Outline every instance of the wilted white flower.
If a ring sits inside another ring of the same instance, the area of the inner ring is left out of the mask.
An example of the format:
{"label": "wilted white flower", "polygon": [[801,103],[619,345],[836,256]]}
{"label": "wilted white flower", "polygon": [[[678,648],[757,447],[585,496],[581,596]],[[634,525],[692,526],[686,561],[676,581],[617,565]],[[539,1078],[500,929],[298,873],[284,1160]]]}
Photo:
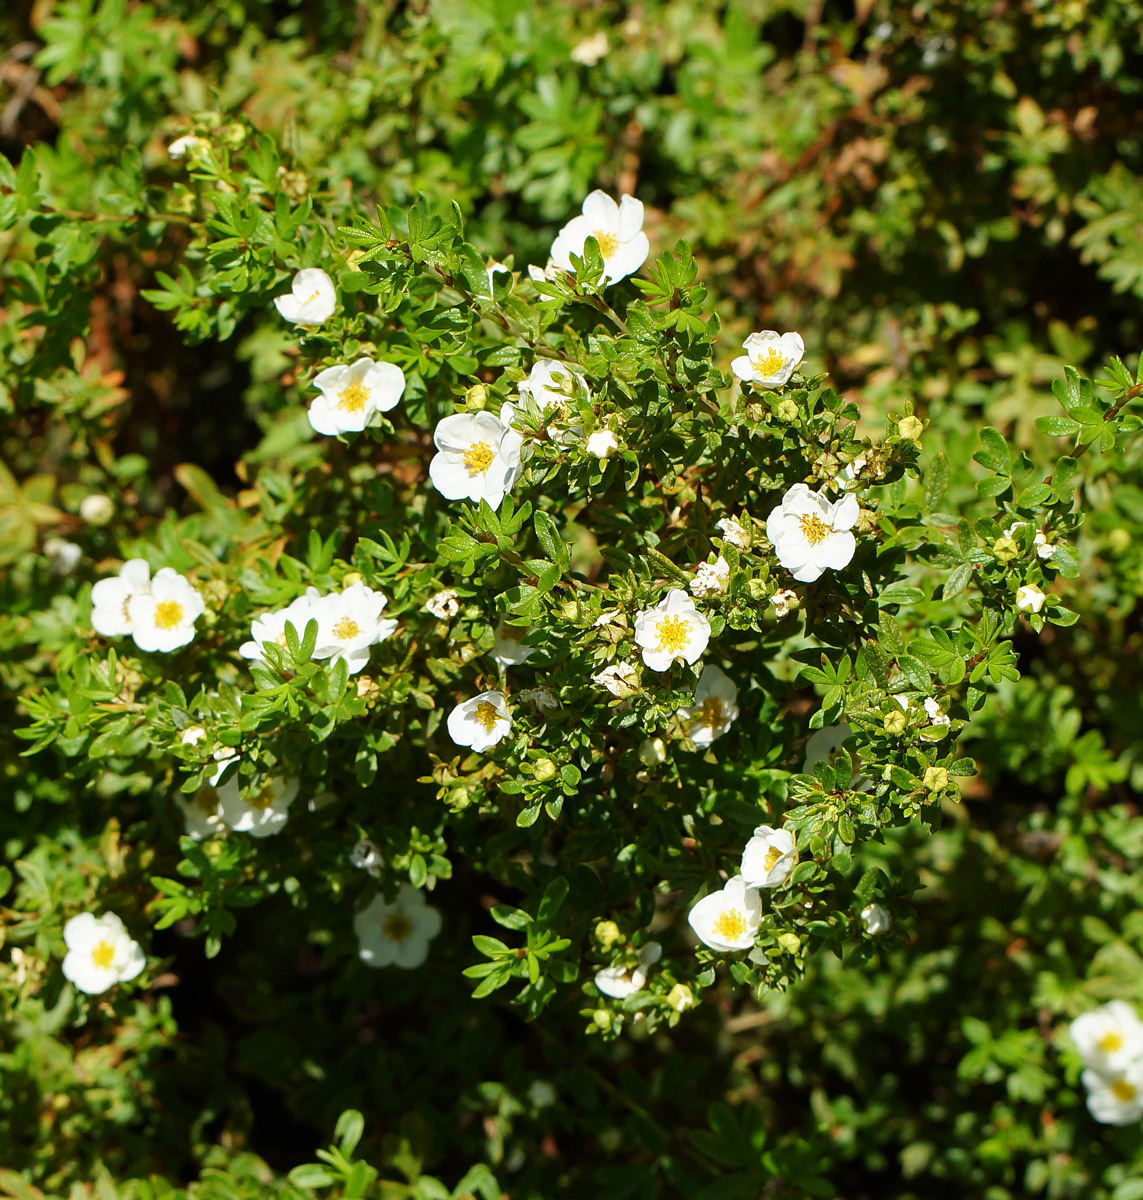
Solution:
{"label": "wilted white flower", "polygon": [[767,534],[775,548],[780,564],[791,572],[796,580],[809,583],[817,580],[827,569],[840,570],[849,564],[855,552],[856,544],[854,536],[850,531],[859,518],[859,507],[856,498],[849,494],[832,503],[800,482],[788,489],[779,505],[773,509],[767,520]]}
{"label": "wilted white flower", "polygon": [[747,886],[742,875],[731,877],[720,891],[709,894],[693,906],[688,915],[688,922],[701,941],[710,948],[722,952],[729,952],[751,948],[761,921],[762,909],[758,890]]}
{"label": "wilted white flower", "polygon": [[438,451],[430,462],[430,479],[436,489],[448,500],[467,499],[477,503],[483,499],[493,508],[497,509],[519,473],[522,437],[506,423],[487,411],[460,413],[443,418],[435,428],[434,441]]}
{"label": "wilted white flower", "polygon": [[582,40],[573,47],[569,56],[572,61],[583,65],[594,66],[608,53],[609,43],[605,31],[598,31]]}
{"label": "wilted white flower", "polygon": [[529,704],[538,714],[548,711],[556,711],[559,707],[559,701],[554,691],[548,687],[541,686],[536,688],[526,689],[518,693],[518,699],[522,702]]}
{"label": "wilted white flower", "polygon": [[319,326],[332,316],[337,306],[336,292],[332,280],[325,271],[317,268],[304,268],[293,276],[290,293],[276,297],[274,303],[281,316],[290,322],[305,326]]}
{"label": "wilted white flower", "polygon": [[51,537],[45,540],[43,547],[43,552],[53,573],[60,575],[70,575],[81,559],[83,553],[82,549],[78,544],[56,537]]}
{"label": "wilted white flower", "polygon": [[635,623],[635,643],[641,647],[643,660],[646,666],[655,671],[665,671],[679,658],[690,664],[697,662],[709,643],[710,624],[697,609],[689,596],[680,589],[672,589],[658,605],[639,614]]}
{"label": "wilted white flower", "polygon": [[614,433],[608,429],[601,429],[594,432],[586,439],[585,448],[586,452],[600,459],[604,459],[619,448],[619,444]]}
{"label": "wilted white flower", "polygon": [[951,724],[949,716],[941,710],[939,702],[935,698],[929,697],[923,701],[923,706],[932,726],[949,728]]}
{"label": "wilted white flower", "polygon": [[1120,1126],[1138,1123],[1143,1115],[1143,1060],[1136,1060],[1114,1074],[1104,1075],[1092,1069],[1083,1070],[1081,1078],[1087,1092],[1087,1106],[1093,1117],[1101,1123]]}
{"label": "wilted white flower", "polygon": [[745,527],[735,518],[727,516],[720,519],[717,523],[717,527],[722,534],[724,541],[737,548],[747,548],[751,540]]}
{"label": "wilted white flower", "polygon": [[424,609],[439,620],[451,620],[459,611],[458,593],[453,589],[443,589],[432,596],[424,605]]}
{"label": "wilted white flower", "polygon": [[152,578],[149,591],[133,593],[127,601],[132,637],[139,648],[145,651],[169,652],[187,644],[193,640],[195,634],[194,623],[206,608],[200,594],[187,579],[170,568],[161,568]]}
{"label": "wilted white flower", "polygon": [[716,664],[706,664],[695,691],[695,703],[693,707],[678,710],[678,715],[689,723],[689,738],[699,747],[709,746],[712,741],[725,734],[739,714],[736,685]]}
{"label": "wilted white flower", "polygon": [[[522,397],[530,397],[541,410],[553,410],[551,415],[563,421],[575,410],[573,402],[578,394],[590,398],[590,388],[582,375],[563,364],[552,360],[538,360],[533,365],[528,380],[518,383],[518,391]],[[582,426],[574,421],[562,429],[550,428],[549,433],[555,441],[565,444],[571,436],[582,434]]]}
{"label": "wilted white flower", "polygon": [[689,586],[691,593],[697,597],[723,593],[727,590],[730,574],[729,563],[720,555],[713,564],[705,562],[699,564],[695,571],[695,575]]}
{"label": "wilted white flower", "polygon": [[197,154],[205,154],[210,148],[210,142],[206,139],[195,135],[187,134],[179,137],[172,141],[167,148],[168,156],[174,160],[180,160],[189,155],[193,158]]}
{"label": "wilted white flower", "polygon": [[604,688],[613,695],[619,698],[626,698],[632,695],[638,690],[637,673],[635,669],[630,663],[620,662],[612,665],[592,677],[593,682]]}
{"label": "wilted white flower", "polygon": [[1143,1026],[1134,1008],[1123,1000],[1114,1000],[1079,1016],[1070,1023],[1069,1032],[1085,1066],[1103,1075],[1111,1075],[1125,1069],[1132,1063],[1143,1059]]}
{"label": "wilted white flower", "polygon": [[285,648],[287,644],[285,628],[288,623],[294,630],[300,643],[304,636],[309,620],[315,617],[314,606],[321,596],[317,588],[311,586],[285,608],[264,614],[253,621],[251,628],[251,639],[240,646],[239,653],[246,659],[265,662],[264,645],[272,643]]}
{"label": "wilted white flower", "polygon": [[792,608],[797,608],[799,599],[794,591],[787,589],[780,589],[771,596],[771,602],[775,609],[776,615],[780,618],[788,614]]}
{"label": "wilted white flower", "polygon": [[92,525],[99,526],[106,525],[115,515],[115,506],[109,497],[100,493],[95,493],[84,497],[79,506],[79,514],[83,520]]}
{"label": "wilted white flower", "polygon": [[1046,561],[1051,559],[1055,553],[1056,549],[1055,545],[1049,542],[1043,531],[1037,531],[1034,538],[1034,547],[1037,555],[1041,560]]}
{"label": "wilted white flower", "polygon": [[763,825],[755,828],[753,835],[746,845],[741,862],[741,876],[748,888],[770,888],[777,887],[784,883],[798,860],[795,837],[790,830]]}
{"label": "wilted white flower", "polygon": [[397,627],[397,621],[381,617],[388,598],[359,581],[339,593],[330,593],[314,602],[311,614],[318,622],[318,634],[314,654],[315,659],[330,659],[332,665],[344,658],[350,675],[358,673],[368,661],[371,647],[391,636]]}
{"label": "wilted white flower", "polygon": [[1028,584],[1018,588],[1016,598],[1016,608],[1020,611],[1038,613],[1041,609],[1046,599],[1045,593],[1036,585]]}
{"label": "wilted white flower", "polygon": [[311,383],[322,393],[313,402],[308,411],[309,422],[318,434],[333,435],[364,430],[375,414],[390,411],[399,401],[405,388],[405,377],[400,368],[389,362],[360,358],[352,364],[329,367],[319,373]]}
{"label": "wilted white flower", "polygon": [[550,252],[553,262],[565,271],[572,272],[571,253],[583,258],[585,241],[592,235],[596,238],[604,263],[604,282],[613,284],[636,272],[647,259],[650,250],[649,241],[642,229],[644,211],[642,203],[629,195],[622,195],[619,205],[603,191],[595,190],[584,200],[581,215],[574,218],[562,228],[553,243]]}
{"label": "wilted white flower", "polygon": [[136,595],[149,593],[151,585],[149,565],[142,559],[131,559],[124,563],[117,576],[100,580],[93,585],[91,597],[93,607],[91,616],[92,626],[97,632],[106,637],[124,636],[133,633],[134,624],[130,611],[130,601]]}
{"label": "wilted white flower", "polygon": [[784,385],[804,356],[804,343],[799,334],[791,332],[780,335],[774,330],[751,333],[743,344],[746,354],[733,360],[731,368],[735,376],[743,381],[774,388]]}
{"label": "wilted white flower", "polygon": [[504,694],[498,691],[487,691],[457,705],[451,712],[447,720],[448,734],[457,745],[471,748],[478,753],[487,751],[496,745],[510,732],[513,723]]}
{"label": "wilted white flower", "polygon": [[652,738],[648,737],[643,739],[638,750],[638,757],[644,766],[653,767],[661,764],[666,759],[666,746],[661,738]]}
{"label": "wilted white flower", "polygon": [[70,919],[64,926],[63,935],[68,950],[62,964],[63,975],[84,993],[100,994],[116,984],[134,979],[141,973],[146,961],[142,948],[129,936],[121,919],[112,912],[98,918],[88,912]]}
{"label": "wilted white flower", "polygon": [[427,959],[429,943],[441,931],[442,919],[439,910],[427,904],[424,893],[407,883],[401,883],[395,901],[387,903],[382,896],[376,896],[354,919],[354,928],[359,944],[359,956],[365,964],[377,968],[394,965],[404,969],[419,968]]}
{"label": "wilted white flower", "polygon": [[888,911],[882,906],[872,902],[864,908],[860,915],[866,932],[870,935],[878,935],[888,931],[891,924],[891,917]]}
{"label": "wilted white flower", "polygon": [[536,652],[535,648],[523,644],[523,639],[529,631],[530,627],[511,624],[507,619],[502,617],[495,632],[493,648],[490,656],[499,664],[506,667],[521,665]]}
{"label": "wilted white flower", "polygon": [[648,941],[638,953],[636,963],[626,966],[614,966],[601,969],[595,973],[594,980],[595,985],[603,994],[616,999],[624,999],[642,990],[645,984],[648,971],[662,956],[662,946],[656,941]]}

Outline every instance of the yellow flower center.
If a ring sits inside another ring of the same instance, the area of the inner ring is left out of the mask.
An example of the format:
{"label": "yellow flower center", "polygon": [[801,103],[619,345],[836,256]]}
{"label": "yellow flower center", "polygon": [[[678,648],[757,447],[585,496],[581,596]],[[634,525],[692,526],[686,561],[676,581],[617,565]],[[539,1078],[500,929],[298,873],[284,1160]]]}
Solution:
{"label": "yellow flower center", "polygon": [[777,846],[771,846],[767,851],[764,860],[764,869],[768,871],[772,870],[782,857],[784,852]]}
{"label": "yellow flower center", "polygon": [[691,627],[689,622],[679,616],[667,616],[659,621],[656,630],[659,640],[659,650],[674,654],[680,654],[686,646],[689,639]]}
{"label": "yellow flower center", "polygon": [[122,615],[125,621],[130,621],[130,615],[129,606],[132,595],[128,594],[125,598],[122,604]]}
{"label": "yellow flower center", "polygon": [[812,546],[820,544],[830,534],[831,530],[819,516],[810,514],[800,516],[799,521],[803,535],[808,543]]}
{"label": "yellow flower center", "polygon": [[1123,1078],[1117,1078],[1111,1085],[1112,1094],[1121,1102],[1126,1103],[1131,1101],[1135,1098],[1137,1089]]}
{"label": "yellow flower center", "polygon": [[359,635],[360,631],[359,625],[349,617],[343,617],[333,628],[334,635],[340,640],[349,641]]}
{"label": "yellow flower center", "polygon": [[614,255],[618,248],[619,240],[616,235],[608,232],[598,230],[593,232],[593,235],[597,241],[601,254],[605,260]]}
{"label": "yellow flower center", "polygon": [[723,702],[717,698],[709,698],[701,703],[698,709],[696,724],[700,727],[709,727],[715,730],[723,721]]}
{"label": "yellow flower center", "polygon": [[391,941],[402,942],[408,938],[413,931],[412,923],[405,913],[398,910],[388,915],[383,926],[383,932]]}
{"label": "yellow flower center", "polygon": [[729,942],[735,941],[742,937],[747,931],[746,921],[742,913],[736,908],[731,908],[723,911],[713,924],[713,931],[723,940]]}
{"label": "yellow flower center", "polygon": [[1097,1044],[1100,1051],[1105,1054],[1110,1054],[1122,1048],[1123,1044],[1123,1038],[1117,1031],[1109,1031],[1100,1038]]}
{"label": "yellow flower center", "polygon": [[158,629],[170,630],[178,626],[183,619],[184,611],[183,607],[175,601],[166,600],[159,602],[156,606],[154,614],[154,624]]}
{"label": "yellow flower center", "polygon": [[491,732],[499,718],[499,713],[493,704],[487,701],[483,701],[475,708],[474,717],[486,732]]}
{"label": "yellow flower center", "polygon": [[471,476],[485,473],[494,462],[495,454],[494,450],[485,441],[479,441],[472,444],[464,453],[463,458],[465,467]]}
{"label": "yellow flower center", "polygon": [[363,411],[368,399],[368,391],[361,382],[356,381],[351,383],[338,394],[338,406],[350,413],[359,413]]}
{"label": "yellow flower center", "polygon": [[287,647],[288,643],[286,635],[283,628],[283,630],[274,640],[276,644],[284,648]]}
{"label": "yellow flower center", "polygon": [[756,373],[765,378],[770,378],[779,373],[784,366],[786,361],[785,356],[771,347],[765,354],[754,357],[751,362]]}
{"label": "yellow flower center", "polygon": [[101,939],[91,951],[91,958],[94,965],[101,969],[110,969],[115,953],[113,945],[106,941]]}
{"label": "yellow flower center", "polygon": [[268,783],[261,788],[259,792],[244,799],[247,805],[257,810],[264,810],[271,807],[274,797],[274,790],[272,784]]}

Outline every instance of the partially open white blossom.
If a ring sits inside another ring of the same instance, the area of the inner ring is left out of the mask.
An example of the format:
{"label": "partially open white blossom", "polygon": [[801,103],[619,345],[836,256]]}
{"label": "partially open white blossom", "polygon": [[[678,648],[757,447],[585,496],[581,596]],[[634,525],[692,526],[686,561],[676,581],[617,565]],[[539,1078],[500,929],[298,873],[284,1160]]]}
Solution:
{"label": "partially open white blossom", "polygon": [[1049,541],[1043,531],[1037,531],[1034,538],[1034,547],[1037,555],[1041,560],[1046,561],[1050,560],[1054,555],[1057,547]]}
{"label": "partially open white blossom", "polygon": [[572,61],[587,66],[594,66],[608,53],[609,45],[607,34],[601,30],[587,37],[576,44],[570,52],[569,56]]}
{"label": "partially open white blossom", "polygon": [[744,849],[741,865],[741,875],[747,887],[758,888],[774,888],[784,883],[799,859],[794,834],[788,829],[763,825],[757,827]]}
{"label": "partially open white blossom", "polygon": [[949,716],[941,710],[940,704],[935,698],[927,697],[923,702],[923,706],[932,726],[948,728],[952,725]]}
{"label": "partially open white blossom", "polygon": [[577,397],[591,397],[590,387],[583,376],[566,365],[553,360],[540,359],[534,363],[528,379],[517,384],[521,397],[530,397],[547,417],[558,418],[563,428],[551,427],[548,431],[555,441],[563,444],[582,433],[582,425],[567,418],[576,412],[575,401]]}
{"label": "partially open white blossom", "polygon": [[314,617],[314,604],[321,598],[318,589],[310,586],[303,595],[296,598],[285,608],[266,613],[253,620],[251,627],[251,639],[239,646],[239,653],[246,659],[265,662],[264,646],[269,642],[284,648],[288,645],[285,630],[287,624],[293,628],[300,644],[304,636],[309,620]]}
{"label": "partially open white blossom", "polygon": [[771,596],[771,603],[775,609],[776,615],[780,618],[786,616],[792,609],[798,606],[799,598],[794,591],[787,589],[780,589]]}
{"label": "partially open white blossom", "polygon": [[704,562],[697,566],[694,577],[688,588],[694,596],[699,597],[724,593],[727,589],[730,576],[730,566],[720,554],[714,563]]}
{"label": "partially open white blossom", "polygon": [[647,974],[651,966],[658,962],[662,954],[662,946],[656,941],[649,941],[639,951],[635,962],[627,965],[603,968],[596,972],[594,978],[595,985],[603,994],[616,999],[624,999],[642,990],[646,983]]}
{"label": "partially open white blossom", "polygon": [[754,888],[747,886],[742,875],[731,877],[720,891],[709,894],[694,905],[688,915],[688,922],[701,941],[710,948],[722,952],[730,952],[752,948],[761,920],[762,910],[759,892]]}
{"label": "partially open white blossom", "polygon": [[480,411],[473,413],[457,413],[442,419],[433,434],[438,452],[430,462],[430,479],[434,487],[448,500],[467,499],[477,503],[483,499],[494,509],[499,507],[505,494],[511,490],[519,472],[522,444],[522,436],[490,412]]}
{"label": "partially open white blossom", "polygon": [[595,430],[586,440],[585,447],[586,452],[600,459],[605,459],[619,448],[619,444],[615,434],[609,429]]}
{"label": "partially open white blossom", "polygon": [[557,266],[571,273],[573,269],[570,257],[573,253],[582,259],[586,241],[591,235],[596,238],[604,263],[604,282],[613,284],[634,273],[645,263],[650,251],[649,241],[642,229],[644,211],[642,203],[629,195],[622,195],[619,205],[603,191],[595,190],[584,200],[581,215],[575,217],[561,229],[551,247],[551,258]]}
{"label": "partially open white blossom", "polygon": [[388,598],[359,581],[339,593],[331,593],[314,602],[311,614],[318,620],[318,634],[314,654],[315,659],[330,659],[332,665],[344,658],[350,675],[358,673],[368,661],[371,647],[391,636],[397,627],[397,621],[381,616]]}
{"label": "partially open white blossom", "polygon": [[269,779],[258,788],[241,786],[237,772],[216,788],[219,802],[218,812],[224,824],[234,832],[247,833],[256,838],[263,838],[279,833],[288,821],[288,811],[298,794],[300,785],[297,779]]}
{"label": "partially open white blossom", "polygon": [[751,334],[743,344],[746,354],[733,360],[730,368],[738,379],[765,387],[776,388],[784,385],[804,357],[804,343],[799,334],[791,332],[779,335],[776,331],[768,330]]}
{"label": "partially open white blossom", "polygon": [[665,671],[677,660],[681,659],[691,664],[697,661],[706,649],[710,635],[710,625],[706,618],[698,611],[690,597],[680,589],[672,589],[658,605],[639,614],[635,623],[635,642],[641,648],[644,664],[652,670]]}
{"label": "partially open white blossom", "polygon": [[638,679],[636,670],[631,664],[624,662],[618,662],[606,668],[592,677],[593,682],[604,688],[613,695],[619,698],[628,698],[638,690]]}
{"label": "partially open white blossom", "polygon": [[459,704],[451,711],[447,720],[448,734],[458,746],[469,747],[479,753],[493,748],[510,732],[513,723],[504,694],[498,691],[487,691]]}
{"label": "partially open white blossom", "polygon": [[1136,1060],[1121,1070],[1107,1076],[1091,1069],[1084,1070],[1081,1079],[1087,1091],[1087,1107],[1094,1118],[1101,1123],[1119,1126],[1137,1124],[1143,1116],[1143,1060]]}
{"label": "partially open white blossom", "polygon": [[495,662],[505,667],[521,665],[536,652],[535,648],[524,644],[523,639],[529,631],[529,627],[511,624],[506,618],[502,618],[499,623],[495,632],[493,648],[491,654]]}
{"label": "partially open white blossom", "polygon": [[1086,1067],[1105,1075],[1110,1075],[1125,1069],[1132,1063],[1143,1059],[1143,1025],[1133,1007],[1125,1001],[1113,1000],[1092,1011],[1083,1014],[1071,1022],[1069,1033]]}
{"label": "partially open white blossom", "polygon": [[449,620],[456,616],[459,611],[458,593],[453,589],[443,589],[432,596],[424,605],[424,609],[439,620]]}
{"label": "partially open white blossom", "polygon": [[194,622],[206,610],[202,597],[189,581],[171,568],[161,568],[152,578],[149,591],[134,593],[127,602],[132,636],[137,646],[144,651],[170,652],[191,642],[195,635]]}
{"label": "partially open white blossom", "polygon": [[[184,817],[185,833],[196,842],[221,833],[227,828],[220,811],[220,799],[217,786],[231,764],[239,757],[237,751],[230,747],[220,746],[212,754],[216,766],[207,782],[202,785],[193,796],[181,795],[176,797],[176,802]],[[206,737],[206,731],[199,726],[192,726],[183,731],[180,741],[185,745],[196,745]]]}
{"label": "partially open white blossom", "polygon": [[295,274],[292,281],[291,292],[275,298],[274,303],[281,316],[290,322],[304,326],[319,326],[332,316],[337,306],[336,292],[332,280],[325,271],[317,268],[305,268]]}
{"label": "partially open white blossom", "polygon": [[688,985],[676,983],[666,997],[667,1002],[676,1013],[681,1013],[695,1006],[696,1001],[692,990]]}
{"label": "partially open white blossom", "polygon": [[129,635],[134,631],[134,623],[130,610],[130,601],[134,596],[149,593],[151,585],[149,564],[143,559],[132,559],[125,562],[116,576],[100,580],[94,584],[91,592],[92,608],[91,620],[93,628],[104,637],[113,637]]}
{"label": "partially open white blossom", "polygon": [[678,710],[679,716],[688,723],[689,736],[696,746],[705,747],[726,733],[739,715],[737,703],[737,686],[716,664],[706,664],[695,691],[695,703],[693,707]]}
{"label": "partially open white blossom", "polygon": [[307,413],[311,426],[320,434],[331,436],[349,432],[360,432],[366,428],[375,414],[389,411],[399,402],[406,385],[405,376],[399,367],[386,361],[375,361],[367,357],[356,360],[353,364],[329,367],[319,373],[312,382],[321,394],[312,403]]}
{"label": "partially open white blossom", "polygon": [[737,548],[747,548],[750,543],[750,537],[746,529],[740,521],[732,517],[727,516],[720,519],[716,524],[725,542]]}
{"label": "partially open white blossom", "polygon": [[1038,613],[1041,609],[1046,599],[1045,593],[1036,585],[1028,584],[1018,588],[1016,598],[1016,608],[1020,611]]}
{"label": "partially open white blossom", "polygon": [[93,493],[84,497],[79,506],[79,514],[84,521],[95,526],[102,526],[108,524],[115,515],[115,505],[109,497],[100,493]]}
{"label": "partially open white blossom", "polygon": [[379,895],[354,917],[354,928],[359,944],[359,956],[366,965],[377,968],[393,965],[405,969],[414,969],[423,965],[428,955],[429,943],[441,931],[442,919],[439,910],[427,904],[424,893],[407,883],[401,883],[396,900],[390,903]]}
{"label": "partially open white blossom", "polygon": [[129,935],[121,919],[112,912],[98,918],[88,912],[70,919],[64,926],[63,935],[67,950],[62,966],[64,976],[80,990],[89,994],[100,994],[118,983],[132,980],[142,972],[146,959],[142,949]]}
{"label": "partially open white blossom", "polygon": [[860,914],[866,933],[873,936],[887,932],[891,924],[891,917],[888,911],[881,904],[871,903],[864,908]]}
{"label": "partially open white blossom", "polygon": [[780,564],[791,572],[796,580],[809,583],[817,580],[827,569],[841,570],[852,560],[856,547],[854,535],[850,531],[859,518],[859,504],[851,493],[832,503],[801,482],[788,489],[779,505],[773,509],[767,520],[767,534],[774,546]]}

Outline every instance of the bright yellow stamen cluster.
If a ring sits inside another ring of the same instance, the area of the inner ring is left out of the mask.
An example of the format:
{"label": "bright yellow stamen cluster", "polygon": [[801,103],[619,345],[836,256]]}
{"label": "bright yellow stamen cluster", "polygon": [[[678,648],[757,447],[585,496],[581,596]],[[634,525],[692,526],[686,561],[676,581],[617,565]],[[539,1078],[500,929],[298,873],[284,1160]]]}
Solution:
{"label": "bright yellow stamen cluster", "polygon": [[754,369],[761,377],[770,378],[779,373],[785,365],[785,357],[778,351],[772,348],[763,355],[759,355],[751,360]]}
{"label": "bright yellow stamen cluster", "polygon": [[1112,1084],[1110,1089],[1115,1097],[1120,1101],[1124,1103],[1132,1101],[1135,1097],[1137,1093],[1137,1089],[1123,1078],[1118,1078]]}
{"label": "bright yellow stamen cluster", "polygon": [[798,517],[803,535],[810,545],[818,545],[830,534],[831,530],[819,516],[811,514]]}
{"label": "bright yellow stamen cluster", "polygon": [[604,259],[610,258],[617,251],[619,243],[618,237],[614,234],[607,232],[598,230],[593,232],[593,235],[597,241],[602,255]]}
{"label": "bright yellow stamen cluster", "polygon": [[183,618],[184,610],[182,606],[176,602],[171,600],[160,601],[156,606],[154,614],[154,624],[158,629],[169,630],[177,627]]}
{"label": "bright yellow stamen cluster", "polygon": [[747,933],[747,924],[742,912],[735,907],[722,912],[713,924],[713,931],[723,940],[729,942],[736,941]]}
{"label": "bright yellow stamen cluster", "polygon": [[674,654],[680,654],[685,648],[689,639],[691,628],[690,622],[678,616],[666,616],[658,622],[656,629],[659,640],[659,650]]}
{"label": "bright yellow stamen cluster", "polygon": [[487,701],[483,701],[476,707],[473,716],[486,732],[491,732],[499,718],[499,714],[494,705]]}
{"label": "bright yellow stamen cluster", "polygon": [[474,442],[464,453],[463,459],[466,470],[472,475],[484,474],[494,462],[495,452],[489,444],[483,441]]}
{"label": "bright yellow stamen cluster", "polygon": [[1110,1054],[1115,1052],[1122,1048],[1123,1044],[1122,1036],[1117,1031],[1109,1031],[1100,1038],[1097,1044],[1101,1052],[1105,1054]]}
{"label": "bright yellow stamen cluster", "polygon": [[767,851],[764,860],[764,868],[767,872],[773,869],[783,856],[783,852],[778,846],[771,846]]}
{"label": "bright yellow stamen cluster", "polygon": [[359,635],[360,631],[359,625],[349,617],[342,617],[333,628],[333,633],[339,640],[348,641]]}
{"label": "bright yellow stamen cluster", "polygon": [[353,413],[361,413],[367,404],[369,392],[361,382],[355,381],[342,390],[338,397],[338,406],[348,412]]}
{"label": "bright yellow stamen cluster", "polygon": [[92,962],[98,969],[109,969],[114,958],[114,947],[105,940],[100,940],[91,951]]}

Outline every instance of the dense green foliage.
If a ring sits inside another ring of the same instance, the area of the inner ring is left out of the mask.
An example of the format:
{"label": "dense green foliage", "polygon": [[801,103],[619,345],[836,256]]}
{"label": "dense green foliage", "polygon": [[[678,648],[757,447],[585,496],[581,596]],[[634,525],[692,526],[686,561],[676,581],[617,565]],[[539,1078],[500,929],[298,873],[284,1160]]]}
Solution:
{"label": "dense green foliage", "polygon": [[[1143,4],[1136,0],[891,0],[557,5],[498,0],[357,4],[342,0],[39,0],[0,16],[0,822],[0,1194],[24,1197],[480,1197],[899,1197],[1143,1197],[1141,1129],[1098,1125],[1087,1112],[1068,1020],[1110,998],[1143,1004],[1143,730],[1137,693],[1143,565],[1139,352],[1143,344]],[[712,746],[696,746],[677,710],[691,706],[702,665],[648,669],[634,641],[637,617],[722,556],[727,590],[695,597],[712,628],[706,655],[738,684],[739,719]],[[396,627],[359,675],[313,657],[313,628],[250,663],[238,653],[260,614],[361,581],[385,594]],[[91,587],[134,557],[187,576],[206,602],[190,644],[154,654],[94,632]],[[429,484],[433,429],[452,412],[497,414],[514,401],[530,457],[503,505],[448,501]],[[755,949],[732,955],[694,946],[687,910],[737,871],[743,844],[760,823],[795,830],[802,861],[767,895]],[[637,276],[607,287],[590,241],[577,275],[535,279],[556,234],[595,187],[643,200],[652,255]],[[794,584],[764,530],[770,511],[797,482],[861,504],[852,563]],[[296,777],[300,795],[276,836],[185,837],[183,812],[231,750],[242,787]],[[363,433],[322,438],[306,419],[316,373],[364,355],[398,364],[408,382],[401,402]],[[359,959],[353,914],[406,883],[424,891],[444,919],[423,968],[373,970]],[[88,996],[63,977],[64,922],[82,912],[117,912],[148,955],[138,980]],[[738,388],[728,366],[748,333],[766,327],[802,333],[807,359],[784,389]],[[454,704],[495,688],[507,691],[515,724],[494,750],[470,754],[445,732]],[[272,303],[309,266],[333,277],[339,308],[320,327],[287,324]],[[544,357],[570,364],[588,381],[553,427],[517,389]],[[629,999],[601,995],[594,973],[628,965],[653,937],[664,955]],[[529,662],[504,670],[489,657],[502,618],[528,628]],[[849,752],[801,773],[809,734],[844,720]],[[631,685],[609,691],[593,678],[619,662],[635,665]],[[892,915],[888,933],[868,934],[860,914],[874,902]],[[424,608],[444,588],[457,592],[451,618]],[[600,459],[585,439],[606,429],[619,449]],[[1029,584],[1048,594],[1035,613],[1015,604]],[[783,615],[771,597],[792,586],[799,603]]]}

